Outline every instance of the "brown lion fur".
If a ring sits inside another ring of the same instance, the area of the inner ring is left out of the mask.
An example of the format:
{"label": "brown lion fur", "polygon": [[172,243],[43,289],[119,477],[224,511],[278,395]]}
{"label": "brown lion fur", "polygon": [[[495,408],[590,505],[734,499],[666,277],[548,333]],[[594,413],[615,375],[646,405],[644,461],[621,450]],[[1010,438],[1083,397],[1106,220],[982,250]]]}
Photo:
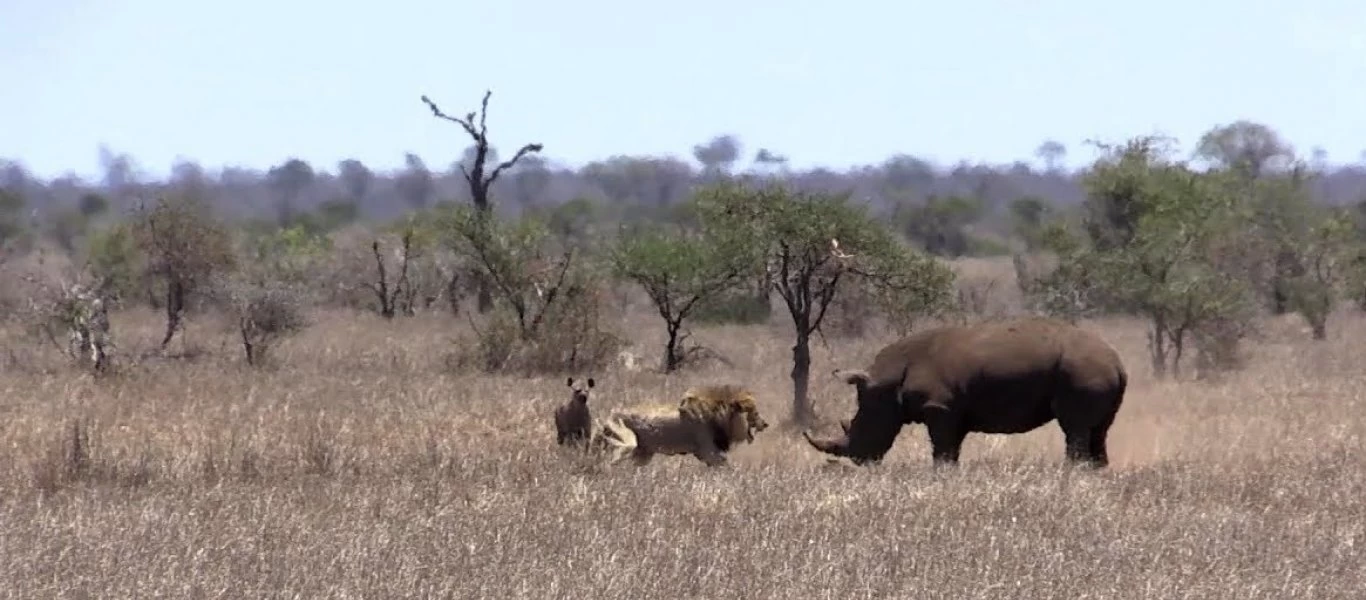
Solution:
{"label": "brown lion fur", "polygon": [[689,389],[678,404],[645,404],[614,410],[595,430],[593,444],[599,449],[612,449],[612,463],[630,456],[637,465],[648,464],[655,454],[675,455],[690,454],[711,467],[726,464],[726,454],[737,441],[753,442],[753,432],[765,430],[768,426],[759,413],[752,392],[738,386],[722,385]]}
{"label": "brown lion fur", "polygon": [[[731,444],[740,441],[753,442],[753,432],[765,430],[769,426],[759,414],[753,392],[740,386],[728,384],[692,388],[686,391],[679,405],[679,410],[700,421],[710,423],[715,427],[720,426],[715,433],[722,451],[727,451]],[[746,425],[742,431],[724,431],[724,426],[733,422],[731,417],[737,414],[744,415]]]}
{"label": "brown lion fur", "polygon": [[579,445],[588,441],[590,436],[592,424],[591,412],[588,406],[589,392],[596,384],[592,377],[576,382],[573,377],[568,377],[567,384],[570,389],[570,398],[563,404],[556,408],[554,417],[557,434],[557,445]]}

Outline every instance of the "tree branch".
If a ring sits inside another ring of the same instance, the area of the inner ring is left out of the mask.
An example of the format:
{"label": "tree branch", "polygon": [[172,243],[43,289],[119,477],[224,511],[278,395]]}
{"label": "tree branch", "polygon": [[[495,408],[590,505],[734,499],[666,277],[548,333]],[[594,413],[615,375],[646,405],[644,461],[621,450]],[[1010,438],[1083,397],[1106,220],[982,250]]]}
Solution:
{"label": "tree branch", "polygon": [[575,257],[575,252],[571,249],[565,251],[562,256],[558,275],[556,276],[555,283],[548,291],[544,300],[532,321],[530,331],[537,332],[544,319],[545,315],[554,302],[565,283],[567,274]]}
{"label": "tree branch", "polygon": [[499,164],[486,179],[485,186],[491,186],[494,181],[498,178],[503,170],[513,167],[517,162],[530,152],[539,152],[543,148],[542,144],[536,143],[524,145],[511,159],[510,159]]}
{"label": "tree branch", "polygon": [[487,90],[481,102],[480,121],[480,137],[486,139],[486,133],[487,129],[486,126],[487,108],[490,96],[491,96],[491,90]]}
{"label": "tree branch", "polygon": [[[420,98],[431,110],[435,117],[461,125],[471,137],[475,138],[476,142],[482,139],[482,134],[474,128],[472,121],[473,113],[471,113],[464,119],[450,116],[445,113],[431,100],[424,94]],[[486,107],[488,97],[486,94],[484,102]]]}
{"label": "tree branch", "polygon": [[818,292],[818,311],[814,320],[811,325],[812,331],[820,331],[823,320],[827,314],[827,310],[833,299],[836,293],[837,287],[841,274],[837,272],[822,289]]}
{"label": "tree branch", "polygon": [[527,308],[523,297],[516,290],[509,278],[511,274],[505,272],[500,263],[492,254],[493,237],[487,228],[493,226],[488,216],[476,213],[474,222],[465,224],[465,230],[460,234],[468,241],[478,263],[512,306],[518,317],[519,327],[524,329],[526,325]]}

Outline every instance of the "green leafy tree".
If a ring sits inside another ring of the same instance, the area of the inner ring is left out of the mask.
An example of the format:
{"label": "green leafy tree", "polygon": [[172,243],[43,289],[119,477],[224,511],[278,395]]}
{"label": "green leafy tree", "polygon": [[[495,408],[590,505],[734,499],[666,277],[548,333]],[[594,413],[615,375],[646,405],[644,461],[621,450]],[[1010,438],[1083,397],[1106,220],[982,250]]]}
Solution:
{"label": "green leafy tree", "polygon": [[84,194],[80,199],[79,204],[79,209],[80,213],[89,219],[96,219],[108,212],[109,207],[109,203],[108,199],[101,195],[93,192]]}
{"label": "green leafy tree", "polygon": [[318,227],[325,231],[332,231],[353,223],[359,219],[360,214],[358,205],[354,200],[344,199],[336,199],[323,202],[317,207],[315,219]]}
{"label": "green leafy tree", "polygon": [[620,339],[601,327],[603,266],[594,240],[579,240],[566,244],[540,218],[529,216],[510,221],[467,205],[452,205],[441,210],[437,221],[442,242],[462,262],[491,284],[490,289],[500,304],[490,314],[485,330],[478,331],[480,360],[485,370],[500,371],[515,368],[545,372],[601,367],[620,346]]}
{"label": "green leafy tree", "polygon": [[982,205],[977,199],[960,196],[939,197],[930,195],[922,204],[901,206],[901,219],[904,223],[906,235],[922,244],[928,253],[937,255],[955,257],[970,253],[971,240],[967,232],[967,226],[979,220],[982,214]]}
{"label": "green leafy tree", "polygon": [[731,233],[756,245],[755,255],[772,275],[773,290],[782,298],[794,326],[792,418],[799,423],[809,423],[813,413],[808,394],[811,362],[810,340],[819,331],[832,302],[844,287],[866,284],[882,291],[876,296],[889,315],[900,316],[902,312],[948,301],[952,289],[953,273],[947,267],[902,245],[891,230],[868,214],[865,206],[850,203],[848,194],[828,194],[793,191],[774,181],[757,188],[738,182],[722,182],[701,190],[697,197],[697,210],[707,222],[738,229]]}
{"label": "green leafy tree", "polygon": [[1025,196],[1015,199],[1010,203],[1009,208],[1014,232],[1024,243],[1027,250],[1035,250],[1040,246],[1045,222],[1052,214],[1052,208],[1045,199],[1034,196]]}
{"label": "green leafy tree", "polygon": [[118,301],[132,297],[140,292],[144,283],[145,260],[129,224],[119,223],[92,233],[86,241],[85,256],[86,267],[101,285],[99,291],[102,295]]}
{"label": "green leafy tree", "polygon": [[552,206],[546,205],[539,205],[526,210],[524,214],[544,222],[552,234],[559,242],[567,244],[576,244],[598,233],[595,229],[596,223],[602,221],[606,215],[604,208],[598,201],[585,197],[577,197],[560,204]]}
{"label": "green leafy tree", "polygon": [[[1316,174],[1278,144],[1261,143],[1242,153],[1250,155],[1218,170],[1226,176],[1248,220],[1241,250],[1246,259],[1241,271],[1265,299],[1274,314],[1297,312],[1310,324],[1315,339],[1327,339],[1326,321],[1344,284],[1353,276],[1355,258],[1358,248],[1351,211],[1320,205],[1314,201],[1310,186]],[[1257,159],[1273,151],[1275,157],[1289,161],[1285,170],[1271,171],[1260,165],[1271,159]]]}
{"label": "green leafy tree", "polygon": [[230,270],[237,265],[228,229],[212,213],[207,203],[195,194],[175,194],[161,197],[153,207],[140,207],[132,224],[133,236],[146,260],[149,273],[164,285],[164,307],[166,314],[166,329],[160,347],[165,348],[180,328],[190,297],[204,290],[213,275]]}
{"label": "green leafy tree", "polygon": [[682,366],[689,355],[701,347],[684,348],[689,333],[684,329],[684,323],[701,302],[741,282],[754,264],[748,252],[751,246],[735,236],[733,231],[709,222],[698,232],[665,225],[641,225],[622,233],[610,255],[615,274],[641,286],[648,295],[665,324],[667,335],[662,363],[664,372],[673,372]]}
{"label": "green leafy tree", "polygon": [[78,241],[85,236],[89,225],[89,218],[77,210],[66,208],[54,210],[48,220],[46,231],[47,237],[69,254],[75,254]]}
{"label": "green leafy tree", "polygon": [[549,229],[541,219],[533,218],[506,221],[488,212],[466,206],[453,206],[441,216],[445,242],[456,254],[465,258],[475,265],[480,275],[489,281],[496,298],[507,303],[515,315],[519,335],[524,340],[532,340],[538,336],[551,306],[565,293],[572,282],[572,270],[579,253],[575,246],[554,247]]}
{"label": "green leafy tree", "polygon": [[1245,120],[1240,120],[1217,126],[1203,134],[1197,145],[1195,156],[1218,167],[1231,170],[1251,179],[1256,179],[1271,171],[1280,169],[1293,162],[1293,148],[1273,129],[1267,125]]}
{"label": "green leafy tree", "polygon": [[279,341],[304,329],[308,324],[304,309],[312,292],[322,292],[315,275],[333,249],[331,240],[309,225],[305,217],[284,228],[271,226],[249,230],[242,253],[247,259],[234,272],[218,279],[215,291],[224,311],[234,319],[247,364],[251,366],[262,366],[268,360],[270,351]]}
{"label": "green leafy tree", "polygon": [[1320,340],[1327,339],[1327,321],[1344,286],[1353,275],[1360,249],[1354,238],[1351,215],[1343,210],[1314,206],[1304,228],[1296,232],[1295,257],[1303,267],[1298,274],[1285,280],[1290,305],[1305,318],[1311,328],[1313,339]]}
{"label": "green leafy tree", "polygon": [[332,249],[331,240],[321,232],[296,219],[296,223],[286,228],[272,228],[256,231],[248,241],[247,255],[252,259],[252,273],[259,274],[257,278],[297,285],[306,285]]}
{"label": "green leafy tree", "polygon": [[10,189],[0,188],[0,251],[6,251],[23,240],[26,232],[24,221],[24,211],[26,204],[24,197],[18,192]]}
{"label": "green leafy tree", "polygon": [[1159,377],[1178,373],[1186,342],[1194,331],[1210,323],[1246,313],[1250,293],[1244,281],[1222,266],[1229,251],[1225,244],[1242,224],[1225,177],[1219,174],[1201,174],[1168,159],[1164,139],[1141,136],[1120,147],[1101,145],[1106,154],[1096,161],[1084,182],[1088,192],[1083,238],[1070,228],[1055,227],[1046,238],[1063,268],[1044,280],[1041,292],[1056,298],[1069,297],[1088,308],[1142,314],[1150,320],[1149,343],[1153,371]]}

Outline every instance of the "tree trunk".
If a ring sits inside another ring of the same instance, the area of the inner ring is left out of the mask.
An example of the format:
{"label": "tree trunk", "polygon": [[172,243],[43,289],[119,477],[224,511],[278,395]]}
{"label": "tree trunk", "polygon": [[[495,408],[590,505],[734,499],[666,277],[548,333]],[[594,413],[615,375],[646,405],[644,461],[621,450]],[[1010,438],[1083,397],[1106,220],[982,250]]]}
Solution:
{"label": "tree trunk", "polygon": [[796,341],[792,349],[793,355],[793,367],[791,373],[793,388],[792,418],[798,425],[808,425],[813,417],[813,413],[808,394],[811,359],[809,345],[810,338],[809,333],[802,333],[800,329]]}
{"label": "tree trunk", "polygon": [[256,366],[256,361],[255,348],[252,342],[249,330],[249,326],[244,318],[239,324],[241,337],[246,360],[249,366]]}
{"label": "tree trunk", "polygon": [[[489,282],[482,272],[473,272],[477,289],[477,311],[481,314],[487,313],[492,307],[492,297]],[[492,217],[492,213],[487,194],[487,190],[476,186],[472,190],[472,200],[476,210],[481,218],[481,225],[485,226]],[[477,176],[482,170],[476,169]]]}
{"label": "tree trunk", "polygon": [[[144,275],[140,282],[144,290],[148,300],[148,305],[154,310],[160,310],[163,308],[162,303],[162,299],[157,292],[157,288],[154,276],[148,275]],[[1366,294],[1363,294],[1363,298],[1366,298]],[[1366,307],[1365,303],[1362,307]]]}
{"label": "tree trunk", "polygon": [[1319,341],[1327,339],[1326,324],[1327,319],[1326,315],[1323,315],[1310,319],[1309,318],[1312,331],[1312,338]]}
{"label": "tree trunk", "polygon": [[478,289],[477,294],[477,309],[480,314],[487,313],[492,307],[492,300],[490,288],[487,279],[480,274],[476,274],[476,280]]}
{"label": "tree trunk", "polygon": [[664,360],[664,373],[672,373],[678,369],[682,361],[679,347],[679,331],[681,322],[669,322],[666,324],[668,337],[666,344]]}
{"label": "tree trunk", "polygon": [[460,301],[459,286],[460,276],[458,270],[453,269],[452,274],[446,285],[447,298],[452,316],[459,316],[460,312]]}
{"label": "tree trunk", "polygon": [[1152,329],[1149,333],[1149,346],[1154,377],[1160,379],[1165,377],[1167,372],[1167,355],[1165,341],[1165,318],[1158,315],[1153,317]]}
{"label": "tree trunk", "polygon": [[161,343],[161,347],[164,351],[180,326],[184,302],[185,291],[182,282],[172,276],[168,280],[166,302],[166,313],[167,321],[165,334]]}
{"label": "tree trunk", "polygon": [[1171,365],[1171,370],[1173,377],[1178,378],[1181,376],[1181,361],[1184,349],[1185,331],[1184,327],[1179,329],[1173,334],[1171,352],[1172,356]]}

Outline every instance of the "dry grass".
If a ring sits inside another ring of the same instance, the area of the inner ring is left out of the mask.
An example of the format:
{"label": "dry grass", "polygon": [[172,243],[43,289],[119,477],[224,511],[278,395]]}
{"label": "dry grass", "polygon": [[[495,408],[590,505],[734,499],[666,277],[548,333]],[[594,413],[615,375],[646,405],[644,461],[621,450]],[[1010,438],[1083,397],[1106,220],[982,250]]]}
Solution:
{"label": "dry grass", "polygon": [[[1096,473],[1065,469],[1056,425],[1021,436],[971,436],[959,469],[931,471],[923,428],[908,428],[882,467],[831,467],[792,432],[774,427],[732,453],[732,468],[710,470],[688,457],[662,457],[647,468],[598,469],[555,448],[551,410],[568,392],[561,376],[533,380],[451,374],[443,367],[457,325],[440,315],[395,321],[339,313],[317,315],[317,326],[278,347],[279,368],[257,372],[243,367],[229,336],[203,324],[189,332],[198,359],[143,365],[101,382],[45,366],[44,358],[8,359],[0,385],[0,589],[5,597],[856,598],[1348,598],[1366,588],[1366,460],[1362,456],[1366,386],[1361,364],[1366,318],[1338,315],[1330,341],[1315,344],[1292,319],[1270,323],[1247,371],[1215,384],[1152,382],[1140,323],[1121,320],[1088,323],[1120,348],[1132,372],[1129,396],[1111,435],[1112,468]],[[771,327],[706,329],[697,335],[736,363],[670,377],[620,368],[599,374],[590,405],[601,414],[616,404],[675,397],[695,383],[731,380],[753,386],[770,421],[784,418],[790,342],[780,321]],[[870,357],[884,339],[842,340],[816,349],[813,391],[826,418],[851,415],[851,393],[827,373]],[[126,313],[115,318],[125,346],[149,345],[158,332],[154,314]],[[657,361],[659,334],[649,317],[635,317],[646,332],[633,349],[649,364]]]}

